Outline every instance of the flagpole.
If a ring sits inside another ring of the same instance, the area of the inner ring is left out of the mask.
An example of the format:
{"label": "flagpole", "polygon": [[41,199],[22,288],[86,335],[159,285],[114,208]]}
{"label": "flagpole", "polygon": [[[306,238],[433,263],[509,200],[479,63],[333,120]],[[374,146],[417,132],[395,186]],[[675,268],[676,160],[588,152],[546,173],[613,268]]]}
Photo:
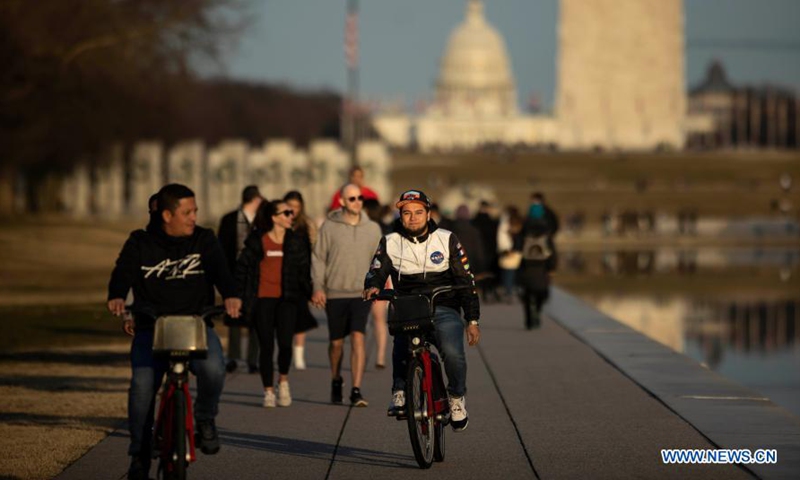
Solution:
{"label": "flagpole", "polygon": [[352,165],[357,165],[356,151],[358,140],[358,114],[357,110],[358,102],[359,76],[359,57],[358,0],[348,0],[347,16],[345,36],[345,51],[347,67],[347,88],[346,99],[344,103],[343,127],[344,131],[343,139],[346,147],[349,151]]}

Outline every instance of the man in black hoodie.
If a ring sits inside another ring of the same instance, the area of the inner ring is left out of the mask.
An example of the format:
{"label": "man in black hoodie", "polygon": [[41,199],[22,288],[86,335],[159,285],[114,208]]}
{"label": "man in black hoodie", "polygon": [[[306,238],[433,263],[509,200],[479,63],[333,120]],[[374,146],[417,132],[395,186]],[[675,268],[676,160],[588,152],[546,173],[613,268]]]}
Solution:
{"label": "man in black hoodie", "polygon": [[[124,313],[127,294],[132,288],[134,295],[133,312],[148,312],[123,319],[123,329],[134,337],[131,349],[132,380],[129,391],[128,416],[131,439],[129,450],[132,459],[128,478],[148,478],[155,396],[168,366],[166,362],[153,357],[154,320],[157,316],[175,314],[197,314],[214,303],[214,286],[221,292],[228,315],[237,318],[242,303],[235,295],[235,284],[218,241],[211,230],[196,226],[197,210],[194,194],[188,187],[172,183],[159,190],[157,202],[159,215],[151,215],[151,221],[146,229],[132,232],[119,255],[109,283],[108,307],[112,314],[120,316]],[[198,393],[194,410],[200,447],[205,454],[215,454],[219,449],[219,440],[214,422],[225,377],[224,361],[220,341],[210,322],[207,328],[208,354],[206,359],[192,361],[192,369],[198,379]]]}

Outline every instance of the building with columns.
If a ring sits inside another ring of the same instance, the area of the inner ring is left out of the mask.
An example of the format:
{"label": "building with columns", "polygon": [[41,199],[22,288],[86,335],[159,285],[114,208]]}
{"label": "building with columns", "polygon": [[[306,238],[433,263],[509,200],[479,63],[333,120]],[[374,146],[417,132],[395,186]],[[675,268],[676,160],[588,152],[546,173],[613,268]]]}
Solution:
{"label": "building with columns", "polygon": [[417,117],[396,113],[376,115],[373,120],[375,130],[391,146],[403,148],[416,147],[423,151],[457,151],[497,144],[508,146],[555,146],[564,150],[612,149],[627,150],[650,150],[660,148],[682,148],[690,125],[687,121],[684,73],[683,0],[560,0],[558,35],[557,85],[555,110],[553,115],[530,115],[521,113],[517,107],[517,92],[511,64],[502,35],[485,18],[481,0],[468,0],[464,21],[452,31],[443,53],[433,104]]}
{"label": "building with columns", "polygon": [[690,89],[689,100],[689,118],[705,118],[705,128],[688,129],[687,146],[694,148],[716,148],[736,147],[799,148],[800,124],[798,120],[800,113],[800,103],[795,93],[787,89],[774,86],[755,87],[749,86],[736,86],[729,80],[722,64],[716,60],[710,64],[705,78]]}
{"label": "building with columns", "polygon": [[404,148],[416,145],[422,152],[471,150],[484,145],[498,144],[513,145],[525,144],[530,145],[551,143],[555,138],[555,121],[552,117],[525,115],[517,108],[517,92],[510,61],[503,36],[485,19],[483,3],[477,0],[471,0],[467,2],[464,21],[451,32],[441,60],[434,101],[420,116],[412,117],[401,113],[379,114],[373,119],[375,130],[390,146]]}

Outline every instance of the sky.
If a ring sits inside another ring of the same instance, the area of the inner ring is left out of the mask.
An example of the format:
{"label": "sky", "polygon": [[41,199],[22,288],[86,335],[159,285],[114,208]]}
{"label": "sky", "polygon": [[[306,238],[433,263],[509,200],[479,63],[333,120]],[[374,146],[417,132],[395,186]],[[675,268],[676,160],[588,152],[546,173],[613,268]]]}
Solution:
{"label": "sky", "polygon": [[[251,26],[224,60],[224,71],[206,68],[204,74],[259,82],[280,83],[299,89],[345,91],[346,71],[343,43],[347,0],[252,0],[250,4]],[[721,59],[733,84],[774,84],[800,90],[800,0],[684,0],[687,88],[703,79],[710,60]],[[400,100],[409,105],[421,98],[432,98],[440,60],[450,33],[464,18],[466,0],[360,0],[360,90],[362,98]],[[485,16],[504,37],[516,80],[518,101],[522,107],[534,91],[542,99],[546,109],[552,107],[556,84],[556,34],[558,0],[485,0]],[[750,48],[732,48],[737,42]],[[764,43],[771,48],[751,48]]]}

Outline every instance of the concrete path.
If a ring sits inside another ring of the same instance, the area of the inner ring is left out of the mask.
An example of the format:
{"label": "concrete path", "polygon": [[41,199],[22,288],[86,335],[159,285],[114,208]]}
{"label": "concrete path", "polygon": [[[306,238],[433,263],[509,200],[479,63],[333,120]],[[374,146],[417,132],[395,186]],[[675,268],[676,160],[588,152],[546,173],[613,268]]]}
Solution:
{"label": "concrete path", "polygon": [[[308,370],[289,374],[294,402],[289,408],[262,409],[261,377],[244,373],[228,375],[217,422],[224,447],[217,456],[201,456],[188,470],[191,478],[349,479],[378,478],[383,480],[417,478],[455,479],[666,478],[738,479],[753,478],[749,470],[733,465],[664,465],[661,460],[661,448],[717,448],[707,437],[559,323],[545,317],[540,330],[524,331],[520,305],[495,305],[483,307],[483,339],[479,348],[468,348],[468,394],[469,428],[458,435],[447,429],[447,459],[426,471],[419,470],[413,457],[405,423],[386,417],[385,411],[390,395],[391,369],[376,370],[372,347],[362,390],[371,405],[367,408],[329,405],[330,380],[327,362],[327,331],[324,325],[309,334],[307,349]],[[123,478],[127,468],[127,431],[117,431],[63,472],[60,479]],[[566,297],[549,305],[557,313]],[[350,378],[346,375],[345,396],[349,391]]]}

